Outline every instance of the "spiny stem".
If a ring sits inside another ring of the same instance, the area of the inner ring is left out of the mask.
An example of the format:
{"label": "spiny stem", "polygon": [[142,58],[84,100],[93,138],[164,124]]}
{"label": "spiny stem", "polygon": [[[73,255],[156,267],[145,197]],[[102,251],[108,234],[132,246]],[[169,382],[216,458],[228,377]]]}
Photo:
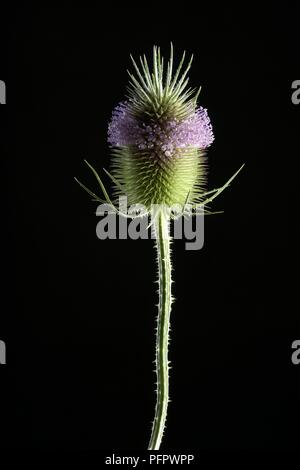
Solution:
{"label": "spiny stem", "polygon": [[155,227],[157,251],[159,274],[159,298],[156,339],[156,364],[157,386],[157,399],[151,437],[149,443],[148,450],[159,450],[164,430],[167,414],[167,410],[169,399],[169,369],[168,352],[169,332],[171,305],[172,301],[171,294],[171,265],[170,248],[169,219],[162,210],[154,221]]}

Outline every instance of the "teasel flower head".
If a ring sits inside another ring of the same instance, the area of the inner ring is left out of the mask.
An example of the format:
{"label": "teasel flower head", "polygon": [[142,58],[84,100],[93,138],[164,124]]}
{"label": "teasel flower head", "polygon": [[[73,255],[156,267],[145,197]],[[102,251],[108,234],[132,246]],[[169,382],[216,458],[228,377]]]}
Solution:
{"label": "teasel flower head", "polygon": [[112,149],[112,175],[115,180],[115,196],[126,195],[130,204],[143,204],[149,211],[152,204],[171,206],[178,205],[183,206],[189,197],[189,203],[198,202],[205,185],[205,150],[212,144],[214,137],[207,110],[196,104],[200,90],[189,88],[187,75],[192,63],[192,57],[185,67],[185,53],[176,69],[174,68],[173,49],[171,44],[170,58],[165,68],[159,47],[153,47],[153,62],[151,72],[145,56],[139,58],[139,66],[132,57],[135,74],[129,73],[130,80],[128,88],[127,99],[119,104],[113,111],[108,128],[108,141]]}

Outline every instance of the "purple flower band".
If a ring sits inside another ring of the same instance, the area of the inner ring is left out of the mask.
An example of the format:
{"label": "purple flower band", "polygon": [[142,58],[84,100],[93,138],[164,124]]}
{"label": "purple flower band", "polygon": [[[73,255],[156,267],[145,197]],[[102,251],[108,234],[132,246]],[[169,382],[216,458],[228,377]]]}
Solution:
{"label": "purple flower band", "polygon": [[139,123],[130,113],[130,106],[128,102],[122,102],[114,109],[108,129],[108,142],[113,146],[135,146],[141,150],[153,150],[158,149],[164,153],[167,157],[171,156],[177,148],[183,148],[194,147],[204,149],[211,145],[214,139],[211,123],[206,109],[200,107],[189,117],[180,121],[176,119],[167,119],[155,122],[145,123]]}

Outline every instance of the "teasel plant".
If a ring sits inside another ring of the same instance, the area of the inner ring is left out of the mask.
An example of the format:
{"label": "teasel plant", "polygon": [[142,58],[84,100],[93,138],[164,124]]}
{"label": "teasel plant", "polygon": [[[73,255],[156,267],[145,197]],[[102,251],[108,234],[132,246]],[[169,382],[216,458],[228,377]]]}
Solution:
{"label": "teasel plant", "polygon": [[[159,450],[165,429],[169,399],[169,375],[170,363],[168,356],[171,306],[173,302],[172,291],[172,274],[170,221],[179,217],[187,217],[197,213],[199,209],[205,214],[213,214],[206,206],[224,191],[241,170],[244,165],[221,187],[207,191],[206,186],[207,163],[206,158],[206,150],[214,141],[213,129],[206,109],[197,104],[201,87],[197,89],[188,86],[189,82],[188,73],[192,63],[193,55],[188,62],[184,51],[178,66],[174,67],[173,45],[171,43],[169,61],[165,64],[159,47],[154,46],[151,68],[145,55],[139,58],[138,64],[131,55],[133,73],[129,71],[129,82],[126,99],[114,108],[108,127],[108,140],[112,155],[110,172],[103,169],[113,183],[113,196],[110,197],[98,173],[90,164],[86,162],[98,181],[103,196],[99,197],[76,178],[77,182],[95,201],[108,204],[119,215],[127,218],[148,217],[155,235],[157,256],[159,295],[157,320],[155,357],[157,384],[157,399],[148,450]],[[138,208],[136,211],[122,212],[117,206],[117,201],[120,196],[126,196],[129,206]]]}

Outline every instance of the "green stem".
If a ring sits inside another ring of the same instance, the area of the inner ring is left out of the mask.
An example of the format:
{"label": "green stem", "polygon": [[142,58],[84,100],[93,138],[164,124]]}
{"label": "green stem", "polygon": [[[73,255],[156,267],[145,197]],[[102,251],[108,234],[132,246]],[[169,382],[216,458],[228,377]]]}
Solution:
{"label": "green stem", "polygon": [[171,305],[172,301],[171,294],[171,268],[170,247],[169,220],[161,211],[155,222],[155,229],[157,245],[157,250],[159,273],[159,299],[156,336],[156,364],[157,386],[157,399],[151,437],[149,443],[148,450],[159,450],[165,426],[169,396],[169,367],[168,354],[169,332]]}

